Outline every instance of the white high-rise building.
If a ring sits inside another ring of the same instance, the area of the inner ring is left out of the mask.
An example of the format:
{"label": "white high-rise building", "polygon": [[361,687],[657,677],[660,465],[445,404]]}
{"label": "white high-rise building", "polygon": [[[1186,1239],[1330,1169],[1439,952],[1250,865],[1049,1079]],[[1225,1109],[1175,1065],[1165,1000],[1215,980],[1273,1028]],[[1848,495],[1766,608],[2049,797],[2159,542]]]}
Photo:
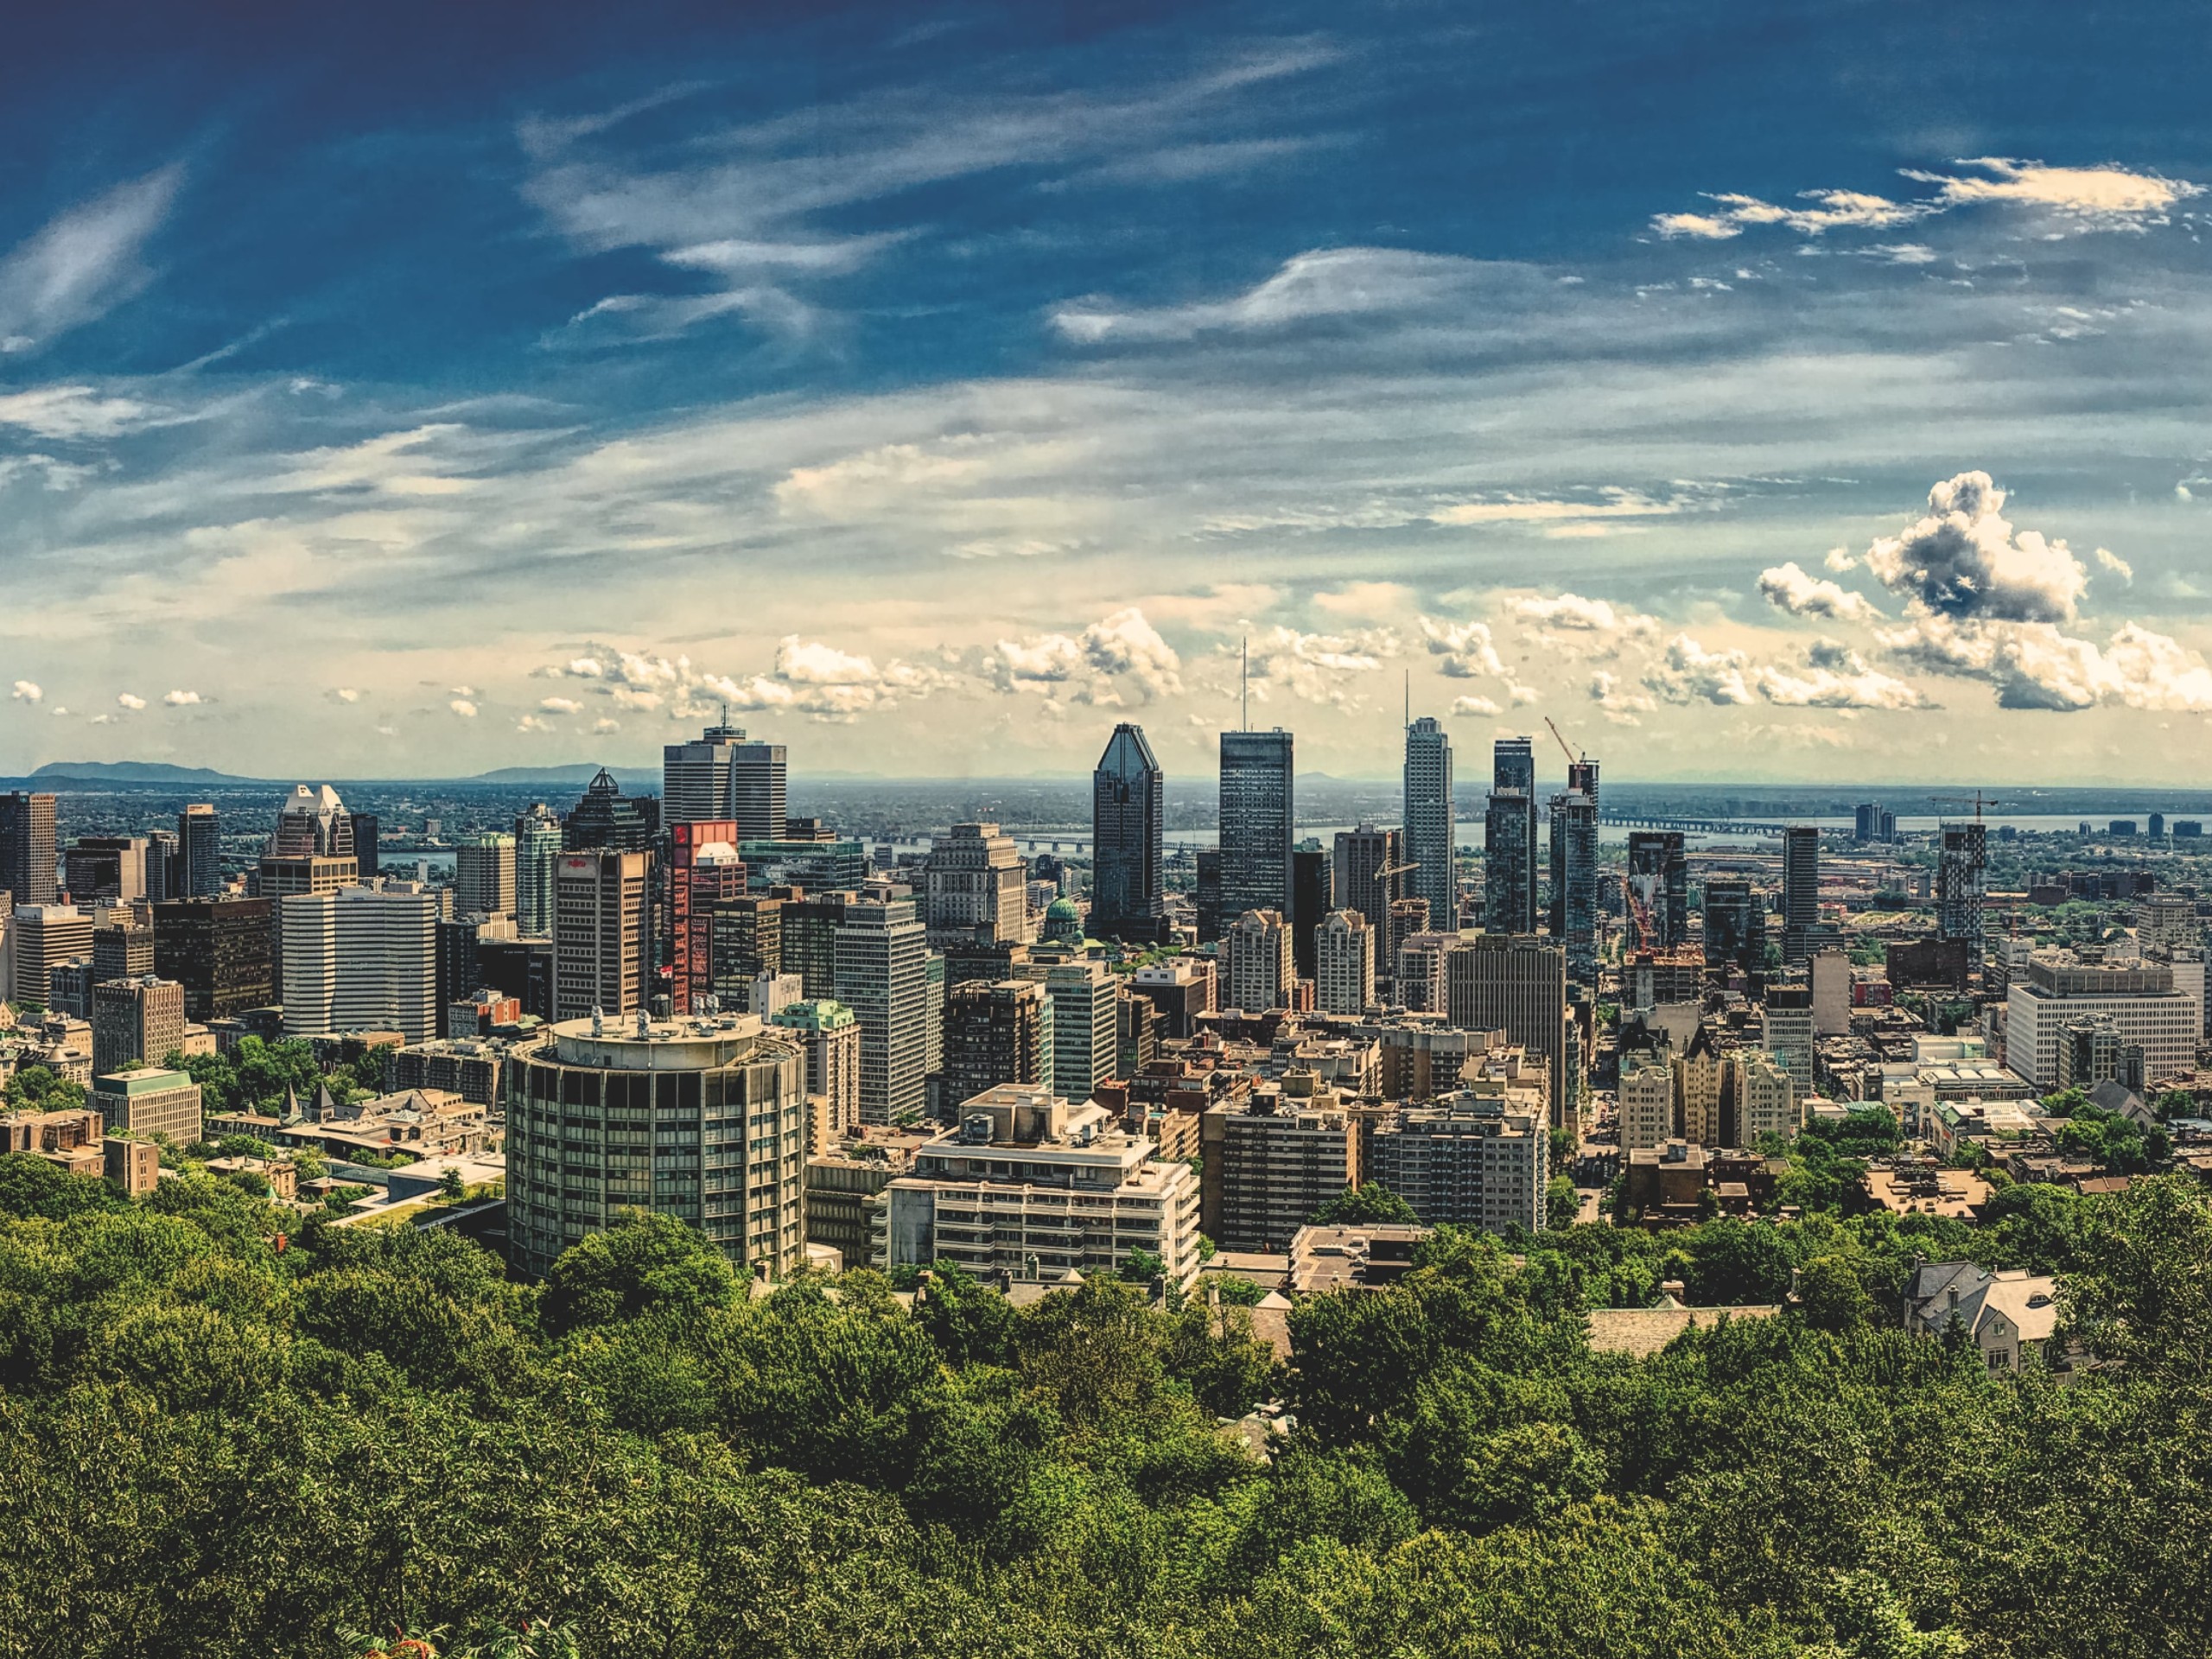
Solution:
{"label": "white high-rise building", "polygon": [[465,839],[456,847],[454,889],[456,914],[514,915],[518,901],[518,858],[516,836],[503,832],[476,835]]}
{"label": "white high-rise building", "polygon": [[1023,964],[1016,976],[1044,983],[1048,1002],[1046,1013],[1050,1027],[1052,1091],[1077,1104],[1090,1101],[1097,1085],[1115,1076],[1118,1038],[1118,982],[1103,963],[1085,961],[1047,965]]}
{"label": "white high-rise building", "polygon": [[1271,909],[1247,910],[1226,930],[1219,944],[1220,1006],[1256,1014],[1286,1004],[1295,977],[1291,932],[1281,913]]}
{"label": "white high-rise building", "polygon": [[861,1112],[863,1122],[880,1125],[918,1117],[925,1109],[930,1033],[930,976],[926,931],[910,898],[849,903],[834,936],[836,999],[851,1009],[861,1027]]}
{"label": "white high-rise building", "polygon": [[1322,1013],[1357,1015],[1375,1001],[1375,931],[1357,910],[1331,911],[1316,931],[1316,1005]]}
{"label": "white high-rise building", "polygon": [[1404,858],[1414,866],[1407,888],[1408,896],[1427,899],[1432,927],[1446,931],[1457,926],[1459,906],[1454,863],[1454,815],[1452,751],[1448,735],[1437,720],[1425,715],[1407,726],[1403,774]]}
{"label": "white high-rise building", "polygon": [[1785,1140],[1795,1138],[1803,1126],[1802,1100],[1809,1091],[1794,1072],[1771,1054],[1756,1050],[1739,1050],[1726,1058],[1738,1116],[1738,1138],[1744,1146],[1756,1148],[1764,1136],[1773,1134]]}
{"label": "white high-rise building", "polygon": [[436,1035],[436,926],[442,906],[442,896],[416,883],[388,882],[381,888],[350,887],[327,893],[288,895],[283,899],[284,1034],[297,1037],[358,1030],[396,1030],[414,1044]]}
{"label": "white high-rise building", "polygon": [[995,944],[1028,941],[1027,866],[1014,842],[995,823],[954,824],[947,833],[935,837],[925,869],[924,917],[932,944],[974,942]]}
{"label": "white high-rise building", "polygon": [[558,817],[544,804],[535,804],[515,821],[516,918],[521,934],[535,938],[551,938],[554,927],[557,863],[563,849],[562,828]]}

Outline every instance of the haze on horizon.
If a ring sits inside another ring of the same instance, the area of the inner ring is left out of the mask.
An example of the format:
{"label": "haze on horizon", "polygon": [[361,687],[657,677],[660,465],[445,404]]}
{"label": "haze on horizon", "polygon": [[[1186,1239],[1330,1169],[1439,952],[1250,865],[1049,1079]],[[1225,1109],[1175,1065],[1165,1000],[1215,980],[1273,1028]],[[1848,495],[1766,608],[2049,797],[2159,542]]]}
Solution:
{"label": "haze on horizon", "polygon": [[1081,772],[1117,718],[1141,720],[1172,776],[1208,776],[1250,640],[1255,722],[1296,730],[1300,769],[1359,779],[1395,771],[1402,702],[1446,719],[1468,769],[1497,733],[1559,724],[1623,779],[2157,784],[2212,714],[2212,582],[2203,556],[2212,303],[2202,242],[2212,144],[2176,6],[2082,22],[2071,9],[1645,7],[1593,32],[1577,14],[1230,6],[910,9],[590,9],[560,3],[521,37],[494,20],[400,5],[363,18],[86,8],[21,18],[0,148],[0,772],[58,760],[162,760],[256,776],[431,778],[601,757],[639,766],[718,712],[790,744],[794,769],[943,777]]}

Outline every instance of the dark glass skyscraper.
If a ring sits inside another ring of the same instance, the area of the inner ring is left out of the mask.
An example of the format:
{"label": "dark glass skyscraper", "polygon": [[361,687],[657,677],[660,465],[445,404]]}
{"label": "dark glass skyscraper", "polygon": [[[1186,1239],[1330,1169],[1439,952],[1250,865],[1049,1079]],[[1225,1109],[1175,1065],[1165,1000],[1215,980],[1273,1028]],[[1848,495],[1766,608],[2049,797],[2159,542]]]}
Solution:
{"label": "dark glass skyscraper", "polygon": [[1532,934],[1536,928],[1536,814],[1533,742],[1529,737],[1497,740],[1494,748],[1493,785],[1485,815],[1484,930],[1491,933]]}
{"label": "dark glass skyscraper", "polygon": [[379,821],[377,814],[356,811],[349,814],[358,875],[365,880],[380,875],[379,835]]}
{"label": "dark glass skyscraper", "polygon": [[213,897],[222,890],[222,873],[219,818],[214,805],[208,804],[195,804],[186,806],[177,821],[179,880],[177,892],[169,897]]}
{"label": "dark glass skyscraper", "polygon": [[1942,825],[1938,873],[1939,937],[1945,940],[1967,941],[1977,965],[1984,940],[1984,907],[1986,861],[1986,825],[1980,821]]}
{"label": "dark glass skyscraper", "polygon": [[1164,775],[1140,725],[1124,722],[1116,726],[1093,773],[1093,902],[1086,929],[1093,938],[1148,943],[1160,939],[1165,914],[1163,872]]}
{"label": "dark glass skyscraper", "polygon": [[1293,910],[1289,918],[1293,931],[1294,957],[1299,977],[1309,979],[1318,977],[1316,929],[1333,907],[1332,855],[1315,842],[1293,849]]}
{"label": "dark glass skyscraper", "polygon": [[1272,910],[1287,917],[1292,908],[1291,852],[1294,840],[1294,779],[1293,734],[1280,729],[1268,731],[1229,731],[1220,737],[1219,826],[1223,926],[1227,929],[1249,910]]}
{"label": "dark glass skyscraper", "polygon": [[54,904],[59,893],[55,797],[52,793],[19,791],[0,794],[0,887],[12,892],[16,906]]}
{"label": "dark glass skyscraper", "polygon": [[1439,721],[1425,715],[1407,727],[1403,773],[1403,856],[1414,868],[1408,874],[1405,894],[1427,899],[1433,926],[1446,930],[1457,927],[1458,898],[1453,859],[1455,833],[1452,751],[1449,738]]}
{"label": "dark glass skyscraper", "polygon": [[1566,950],[1568,978],[1580,983],[1594,983],[1597,973],[1597,805],[1590,797],[1577,790],[1553,797],[1550,804],[1550,932]]}
{"label": "dark glass skyscraper", "polygon": [[1764,950],[1764,912],[1748,880],[1733,877],[1711,877],[1705,883],[1703,912],[1705,925],[1704,954],[1707,965],[1731,963],[1748,969],[1759,966]]}
{"label": "dark glass skyscraper", "polygon": [[602,766],[589,783],[575,807],[563,823],[563,849],[568,851],[598,850],[651,851],[659,828],[658,804],[651,798],[625,798],[612,774]]}
{"label": "dark glass skyscraper", "polygon": [[1804,963],[1808,953],[1808,935],[1818,918],[1818,875],[1819,830],[1812,825],[1790,825],[1784,830],[1783,906],[1784,927],[1784,962],[1794,966]]}

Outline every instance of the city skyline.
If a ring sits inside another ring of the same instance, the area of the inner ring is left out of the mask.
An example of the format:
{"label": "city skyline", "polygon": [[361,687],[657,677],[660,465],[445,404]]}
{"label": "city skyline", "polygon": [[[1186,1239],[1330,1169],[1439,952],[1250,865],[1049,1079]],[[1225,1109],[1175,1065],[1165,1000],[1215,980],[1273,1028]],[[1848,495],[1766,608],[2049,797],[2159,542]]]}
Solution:
{"label": "city skyline", "polygon": [[[1649,15],[1599,41],[1541,16],[1485,23],[1418,5],[1381,16],[1212,6],[1060,27],[1002,8],[934,21],[863,6],[820,22],[650,9],[651,29],[576,10],[526,48],[498,29],[454,30],[426,74],[411,16],[184,25],[148,9],[134,67],[113,64],[92,15],[44,17],[22,44],[38,89],[0,115],[14,159],[0,219],[0,508],[10,530],[0,743],[21,760],[166,760],[254,776],[430,777],[603,759],[635,766],[720,715],[846,771],[931,778],[1076,770],[1117,718],[1144,721],[1169,776],[1198,777],[1238,714],[1240,645],[1250,641],[1253,725],[1294,728],[1312,772],[1388,776],[1403,690],[1469,753],[1549,714],[1624,779],[1936,780],[1973,765],[2008,782],[2145,783],[2212,705],[2212,595],[2200,581],[2208,288],[2199,235],[2212,154],[2155,7],[2075,41],[2055,12],[1987,14],[2001,71],[1951,73],[1956,16],[1889,22],[1878,48],[1847,10],[1751,31],[1743,7]],[[1687,76],[1698,95],[1653,102],[1633,89]]]}

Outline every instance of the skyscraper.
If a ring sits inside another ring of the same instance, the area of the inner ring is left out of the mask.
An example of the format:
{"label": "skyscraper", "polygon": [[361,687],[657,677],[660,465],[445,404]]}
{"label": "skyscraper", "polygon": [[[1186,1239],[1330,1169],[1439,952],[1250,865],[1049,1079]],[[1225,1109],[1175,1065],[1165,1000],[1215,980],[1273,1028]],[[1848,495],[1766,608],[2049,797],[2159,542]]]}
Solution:
{"label": "skyscraper", "polygon": [[1322,1013],[1352,1015],[1362,1014],[1375,1000],[1376,931],[1359,911],[1340,908],[1327,915],[1316,931],[1316,1005]]}
{"label": "skyscraper", "polygon": [[1706,880],[1703,899],[1705,963],[1709,966],[1731,964],[1748,969],[1758,966],[1764,957],[1765,943],[1764,911],[1747,879],[1714,876]]}
{"label": "skyscraper", "polygon": [[405,882],[380,890],[358,887],[288,897],[283,900],[283,962],[284,1033],[289,1037],[371,1029],[399,1030],[410,1043],[437,1036],[436,929],[441,899],[429,890]]}
{"label": "skyscraper", "polygon": [[455,849],[454,904],[457,912],[512,916],[517,909],[517,843],[515,836],[504,833],[485,833],[466,837]]}
{"label": "skyscraper", "polygon": [[1632,831],[1628,841],[1627,879],[1635,907],[1649,921],[1650,937],[1638,938],[1639,948],[1658,950],[1676,949],[1688,940],[1688,868],[1684,836],[1679,831]]}
{"label": "skyscraper", "polygon": [[[59,895],[55,798],[52,793],[15,791],[0,794],[0,887],[12,893],[16,906],[54,905]],[[42,1004],[45,994],[42,983],[37,994]]]}
{"label": "skyscraper", "polygon": [[222,890],[222,873],[219,818],[214,805],[208,804],[187,804],[177,818],[178,860],[181,873],[180,891],[167,895],[171,898],[213,897]]}
{"label": "skyscraper", "polygon": [[1222,884],[1222,855],[1218,849],[1199,849],[1194,855],[1194,879],[1192,893],[1198,942],[1202,944],[1217,942],[1224,931]]}
{"label": "skyscraper", "polygon": [[148,975],[108,980],[94,985],[92,1008],[92,1066],[95,1076],[106,1076],[136,1061],[157,1065],[181,1047],[186,1023],[182,988],[175,982]]}
{"label": "skyscraper", "polygon": [[1580,1078],[1571,1077],[1565,952],[1558,945],[1530,938],[1509,938],[1489,932],[1463,940],[1445,959],[1448,1024],[1462,1030],[1507,1032],[1507,1042],[1522,1046],[1548,1066],[1552,1126],[1574,1128],[1570,1109],[1578,1097]]}
{"label": "skyscraper", "polygon": [[598,771],[563,825],[563,844],[565,851],[579,852],[601,849],[626,852],[650,850],[661,825],[658,802],[624,796],[612,773],[603,767]]}
{"label": "skyscraper", "polygon": [[1219,967],[1221,1006],[1255,1014],[1286,1004],[1294,974],[1294,962],[1287,927],[1281,912],[1268,909],[1246,911],[1226,930],[1220,944]]}
{"label": "skyscraper", "polygon": [[555,1019],[568,1020],[589,1015],[595,1007],[610,1017],[644,1009],[650,982],[647,960],[650,930],[650,853],[603,848],[563,853],[556,868],[555,929]]}
{"label": "skyscraper", "polygon": [[669,824],[667,919],[671,960],[671,1010],[678,1015],[702,1010],[706,996],[715,992],[714,952],[715,907],[746,897],[747,870],[734,847],[736,823],[726,819],[716,821],[677,821]]}
{"label": "skyscraper", "polygon": [[1486,808],[1484,832],[1484,931],[1499,934],[1529,934],[1535,930],[1535,805],[1531,799],[1516,789],[1493,791]]}
{"label": "skyscraper", "polygon": [[365,881],[380,874],[379,819],[376,814],[354,810],[348,815],[358,876]]}
{"label": "skyscraper", "polygon": [[1458,897],[1453,861],[1455,830],[1452,751],[1448,735],[1436,719],[1423,715],[1406,728],[1403,775],[1403,861],[1414,865],[1405,893],[1427,899],[1430,915],[1439,927],[1456,926]]}
{"label": "skyscraper", "polygon": [[1819,830],[1814,825],[1791,825],[1784,830],[1783,912],[1784,928],[1783,958],[1789,966],[1802,966],[1808,956],[1808,935],[1818,918],[1819,869]]}
{"label": "skyscraper", "polygon": [[925,1109],[928,1044],[929,995],[926,931],[910,899],[849,903],[834,935],[836,999],[852,1009],[861,1026],[861,1112],[862,1122],[878,1125],[917,1119]]}
{"label": "skyscraper", "polygon": [[1221,907],[1224,926],[1249,911],[1264,910],[1287,916],[1292,906],[1291,850],[1294,838],[1294,773],[1293,734],[1279,728],[1269,731],[1228,731],[1220,736],[1219,811]]}
{"label": "skyscraper", "polygon": [[777,840],[785,835],[787,762],[785,746],[750,741],[743,728],[724,725],[708,728],[699,741],[664,746],[662,816],[665,822],[732,820],[740,825],[739,840]]}
{"label": "skyscraper", "polygon": [[1044,984],[1027,979],[995,982],[972,981],[950,988],[947,996],[944,1066],[940,1092],[940,1116],[955,1122],[960,1104],[1000,1084],[1051,1084],[1053,1036],[1050,1001]]}
{"label": "skyscraper", "polygon": [[270,1005],[274,1001],[273,917],[277,901],[271,898],[222,899],[202,897],[163,903],[155,907],[154,970],[182,986],[186,1019],[200,1024]]}
{"label": "skyscraper", "polygon": [[1321,849],[1318,842],[1310,838],[1293,851],[1293,908],[1289,918],[1293,937],[1294,963],[1299,978],[1313,979],[1318,975],[1317,929],[1330,912],[1335,908],[1332,853]]}
{"label": "skyscraper", "polygon": [[1986,825],[1978,819],[1972,823],[1948,823],[1942,826],[1938,876],[1939,937],[1944,939],[1968,942],[1973,959],[1978,963],[1984,940],[1983,916],[1986,861]]}
{"label": "skyscraper", "polygon": [[1087,929],[1095,938],[1151,943],[1160,938],[1165,916],[1163,871],[1164,776],[1139,724],[1117,724],[1094,772],[1092,906]]}
{"label": "skyscraper", "polygon": [[958,823],[933,839],[924,873],[924,918],[932,944],[956,943],[1019,944],[1028,940],[1027,866],[1013,842],[995,823]]}
{"label": "skyscraper", "polygon": [[553,925],[556,869],[563,845],[562,826],[556,815],[543,803],[534,804],[515,820],[516,912],[519,931],[527,937],[550,938]]}
{"label": "skyscraper", "polygon": [[1338,831],[1334,840],[1333,908],[1358,911],[1379,936],[1388,934],[1391,904],[1406,894],[1405,847],[1401,830],[1362,823],[1353,830]]}
{"label": "skyscraper", "polygon": [[276,827],[266,848],[266,856],[281,859],[339,858],[354,861],[358,871],[351,817],[334,790],[327,785],[314,788],[303,784],[296,785],[281,807]]}
{"label": "skyscraper", "polygon": [[1495,741],[1493,753],[1493,788],[1497,790],[1516,789],[1534,801],[1535,776],[1533,738],[1522,736]]}
{"label": "skyscraper", "polygon": [[1566,950],[1568,976],[1579,983],[1594,984],[1597,974],[1597,803],[1581,791],[1573,790],[1553,798],[1550,805],[1550,931]]}

